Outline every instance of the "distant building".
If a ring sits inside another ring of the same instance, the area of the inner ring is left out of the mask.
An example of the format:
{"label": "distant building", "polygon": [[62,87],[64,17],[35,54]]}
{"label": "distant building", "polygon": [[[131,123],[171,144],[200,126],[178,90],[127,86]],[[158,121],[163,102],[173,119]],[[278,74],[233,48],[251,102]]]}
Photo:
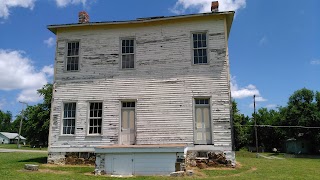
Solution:
{"label": "distant building", "polygon": [[293,154],[309,154],[311,151],[311,146],[310,142],[302,138],[296,138],[298,139],[293,138],[286,140],[286,153]]}
{"label": "distant building", "polygon": [[[16,133],[0,132],[0,144],[16,144],[18,140],[19,136],[17,133]],[[20,136],[20,142],[25,144],[26,140],[26,138],[22,136]]]}

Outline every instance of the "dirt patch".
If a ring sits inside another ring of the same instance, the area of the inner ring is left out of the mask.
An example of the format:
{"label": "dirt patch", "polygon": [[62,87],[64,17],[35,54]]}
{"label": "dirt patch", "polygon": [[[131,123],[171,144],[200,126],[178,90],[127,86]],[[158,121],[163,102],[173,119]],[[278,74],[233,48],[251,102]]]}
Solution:
{"label": "dirt patch", "polygon": [[68,165],[70,164],[63,165],[49,164],[43,164],[40,166],[45,167],[95,167],[92,165],[87,164],[85,165]]}

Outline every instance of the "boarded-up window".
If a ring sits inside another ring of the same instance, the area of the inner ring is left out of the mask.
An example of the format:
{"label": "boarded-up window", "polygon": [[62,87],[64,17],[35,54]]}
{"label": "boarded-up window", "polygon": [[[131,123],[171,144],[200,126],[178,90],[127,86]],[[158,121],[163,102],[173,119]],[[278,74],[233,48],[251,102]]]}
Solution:
{"label": "boarded-up window", "polygon": [[67,45],[67,54],[66,58],[67,58],[66,66],[66,70],[69,71],[78,71],[79,69],[79,42],[68,42]]}
{"label": "boarded-up window", "polygon": [[207,34],[205,33],[193,33],[193,63],[196,64],[206,64],[208,63],[207,56]]}
{"label": "boarded-up window", "polygon": [[135,67],[135,63],[134,56],[135,58],[134,51],[135,46],[134,43],[134,39],[122,39],[121,42],[121,61],[122,59],[121,65],[122,69],[128,69],[133,68]]}
{"label": "boarded-up window", "polygon": [[92,102],[94,103],[90,103],[90,107],[89,124],[89,134],[101,134],[102,128],[102,102]]}
{"label": "boarded-up window", "polygon": [[63,123],[63,134],[74,134],[75,132],[75,128],[76,110],[76,103],[64,103]]}

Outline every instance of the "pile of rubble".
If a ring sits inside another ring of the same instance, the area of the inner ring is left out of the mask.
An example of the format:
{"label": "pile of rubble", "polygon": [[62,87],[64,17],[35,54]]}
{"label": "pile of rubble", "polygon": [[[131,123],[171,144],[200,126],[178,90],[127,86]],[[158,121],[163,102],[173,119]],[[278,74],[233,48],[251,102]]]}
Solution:
{"label": "pile of rubble", "polygon": [[206,153],[206,156],[199,157],[197,156],[198,152],[188,152],[187,159],[187,165],[191,167],[197,167],[201,169],[204,169],[208,167],[232,167],[232,164],[230,160],[227,160],[225,155],[221,152],[210,152]]}
{"label": "pile of rubble", "polygon": [[74,165],[95,165],[95,156],[91,156],[87,158],[80,157],[75,153],[71,153],[66,155],[65,164]]}

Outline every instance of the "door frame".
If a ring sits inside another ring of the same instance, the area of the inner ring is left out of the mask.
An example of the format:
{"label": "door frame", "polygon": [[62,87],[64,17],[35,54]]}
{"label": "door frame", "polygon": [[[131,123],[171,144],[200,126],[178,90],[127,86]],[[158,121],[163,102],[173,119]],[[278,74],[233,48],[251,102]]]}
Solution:
{"label": "door frame", "polygon": [[137,122],[137,99],[120,99],[119,102],[119,129],[118,134],[119,132],[118,139],[118,144],[121,145],[122,143],[122,102],[135,102],[134,123],[134,132],[135,140],[134,144],[136,144],[137,130],[136,132]]}
{"label": "door frame", "polygon": [[[192,97],[192,101],[193,123],[193,141],[194,145],[212,145],[214,144],[213,129],[212,111],[212,104],[211,100],[212,100],[211,96],[194,96]],[[195,100],[198,99],[208,99],[209,101],[209,116],[210,130],[211,138],[211,142],[206,144],[197,144],[195,140],[196,134],[196,105]]]}

